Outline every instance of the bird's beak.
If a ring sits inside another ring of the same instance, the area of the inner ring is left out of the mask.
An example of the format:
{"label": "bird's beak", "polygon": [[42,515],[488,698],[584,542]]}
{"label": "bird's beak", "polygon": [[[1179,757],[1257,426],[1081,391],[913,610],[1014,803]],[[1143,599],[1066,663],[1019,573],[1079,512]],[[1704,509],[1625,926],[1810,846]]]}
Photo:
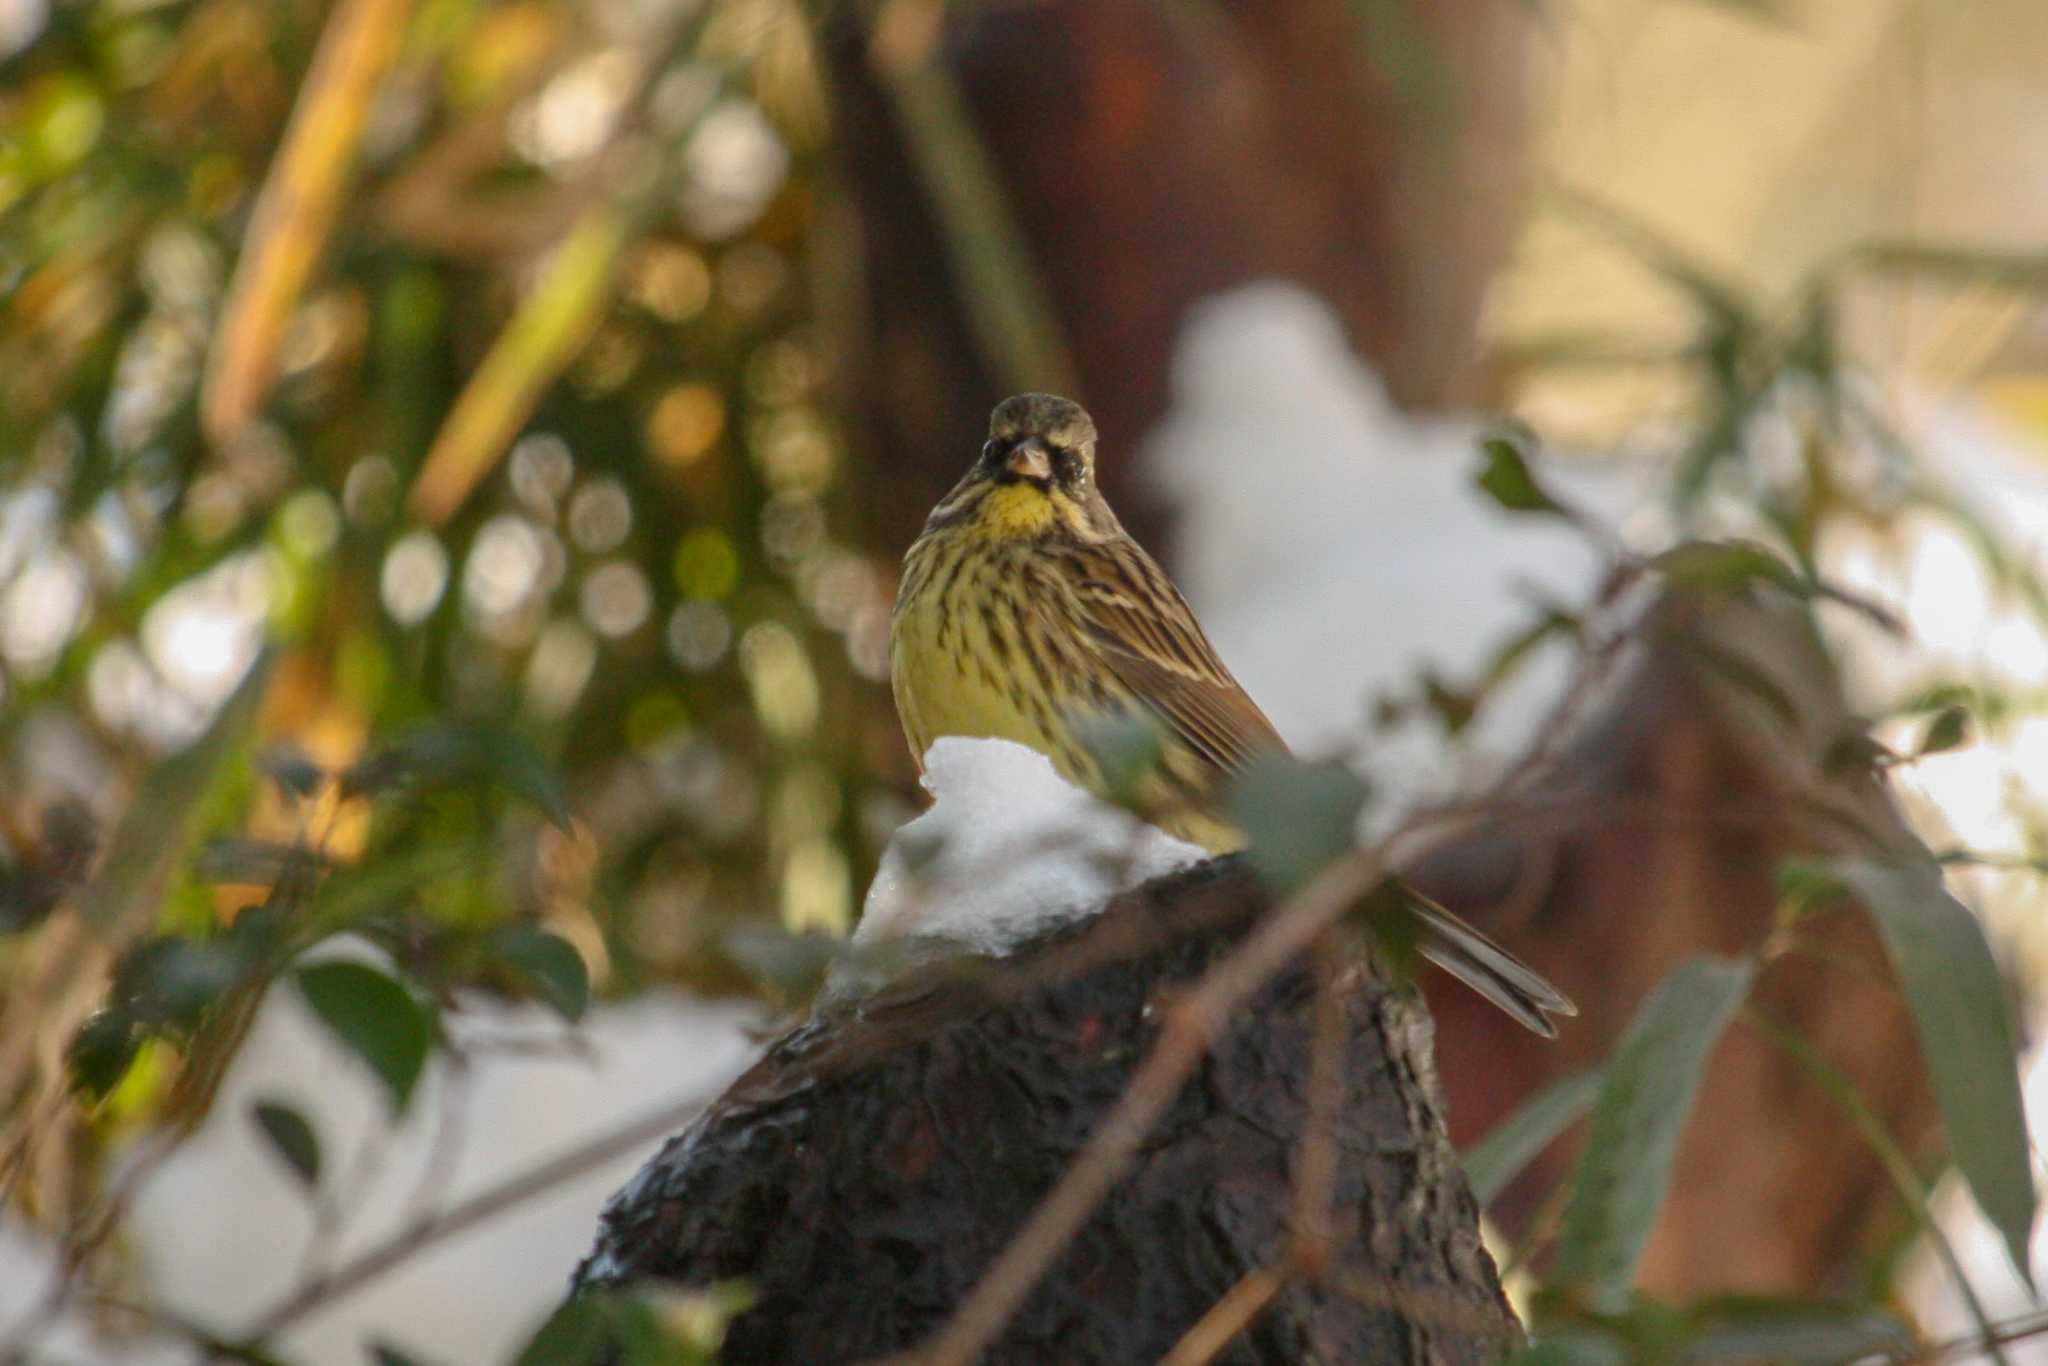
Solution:
{"label": "bird's beak", "polygon": [[1009,450],[1004,461],[1005,470],[1020,477],[1035,481],[1046,481],[1051,479],[1053,471],[1050,451],[1042,440],[1036,437],[1029,437],[1019,442]]}

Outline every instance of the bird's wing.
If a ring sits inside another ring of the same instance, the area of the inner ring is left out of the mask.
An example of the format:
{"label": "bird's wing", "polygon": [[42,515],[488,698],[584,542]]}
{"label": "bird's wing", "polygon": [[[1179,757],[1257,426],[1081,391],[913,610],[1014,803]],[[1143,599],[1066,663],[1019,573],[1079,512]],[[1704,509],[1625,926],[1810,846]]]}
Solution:
{"label": "bird's wing", "polygon": [[1286,750],[1276,729],[1225,668],[1184,600],[1159,568],[1134,542],[1123,541],[1093,550],[1082,562],[1086,571],[1075,586],[1074,600],[1083,637],[1095,645],[1109,669],[1127,689],[1157,712],[1182,741],[1223,774],[1237,771],[1259,753]]}

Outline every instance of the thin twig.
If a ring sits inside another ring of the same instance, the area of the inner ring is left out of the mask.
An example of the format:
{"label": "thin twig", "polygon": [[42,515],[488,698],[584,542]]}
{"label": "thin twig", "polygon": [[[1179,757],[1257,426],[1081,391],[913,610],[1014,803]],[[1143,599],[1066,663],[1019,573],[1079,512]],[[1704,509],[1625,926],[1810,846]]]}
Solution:
{"label": "thin twig", "polygon": [[423,1250],[640,1146],[664,1137],[696,1116],[710,1101],[712,1093],[699,1089],[563,1153],[530,1166],[445,1209],[422,1214],[377,1245],[309,1280],[258,1316],[242,1341],[245,1346],[255,1348],[312,1312],[354,1292]]}
{"label": "thin twig", "polygon": [[1337,1134],[1345,1096],[1345,1008],[1339,989],[1346,963],[1345,947],[1335,928],[1326,928],[1316,939],[1312,952],[1315,984],[1307,1108],[1294,1177],[1290,1264],[1312,1278],[1321,1279],[1329,1268],[1334,1247],[1332,1212],[1338,1156]]}
{"label": "thin twig", "polygon": [[1244,1001],[1301,952],[1319,932],[1385,877],[1383,866],[1372,851],[1359,850],[1328,867],[1293,899],[1274,912],[1249,938],[1182,999],[1166,1009],[1159,1038],[1111,1114],[935,1339],[907,1357],[921,1366],[968,1366],[1000,1334],[1037,1282],[1088,1219],[1159,1118]]}
{"label": "thin twig", "polygon": [[2017,1317],[1992,1326],[1989,1330],[1952,1339],[1917,1350],[1907,1356],[1890,1358],[1901,1366],[1928,1366],[1975,1354],[1995,1354],[1998,1347],[2013,1344],[2048,1333],[2048,1313],[2038,1312]]}
{"label": "thin twig", "polygon": [[408,1202],[408,1209],[430,1211],[439,1207],[449,1190],[466,1141],[474,1075],[472,1062],[466,1051],[451,1049],[446,1052],[441,1080],[439,1121],[417,1185]]}
{"label": "thin twig", "polygon": [[1251,1325],[1295,1274],[1321,1278],[1328,1269],[1334,1241],[1330,1220],[1337,1161],[1337,1129],[1344,1098],[1344,1001],[1340,992],[1347,956],[1334,928],[1326,927],[1317,937],[1312,952],[1315,979],[1307,1113],[1294,1177],[1292,1218],[1288,1251],[1283,1265],[1258,1268],[1246,1274],[1197,1321],[1161,1361],[1161,1366],[1204,1366]]}
{"label": "thin twig", "polygon": [[1287,1282],[1288,1274],[1283,1268],[1263,1267],[1247,1273],[1204,1314],[1160,1361],[1160,1366],[1204,1366],[1226,1347],[1261,1314]]}

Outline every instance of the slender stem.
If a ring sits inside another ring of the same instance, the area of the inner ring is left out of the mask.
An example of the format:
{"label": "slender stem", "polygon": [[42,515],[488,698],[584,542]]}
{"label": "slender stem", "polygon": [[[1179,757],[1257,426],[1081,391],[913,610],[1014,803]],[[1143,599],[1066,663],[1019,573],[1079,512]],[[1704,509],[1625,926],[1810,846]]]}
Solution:
{"label": "slender stem", "polygon": [[565,1181],[669,1133],[692,1118],[709,1103],[710,1093],[697,1090],[563,1153],[530,1166],[445,1209],[423,1213],[382,1242],[300,1284],[298,1288],[258,1316],[242,1341],[249,1346],[259,1345],[309,1314],[350,1294],[421,1251],[521,1203],[548,1192]]}
{"label": "slender stem", "polygon": [[1312,953],[1315,989],[1309,1067],[1307,1113],[1296,1161],[1290,1261],[1310,1277],[1321,1277],[1329,1266],[1334,1243],[1332,1215],[1337,1163],[1337,1131],[1344,1100],[1344,1004],[1338,991],[1345,961],[1344,946],[1333,928],[1326,928],[1316,939]]}
{"label": "slender stem", "polygon": [[1262,1267],[1247,1273],[1201,1317],[1160,1361],[1160,1366],[1206,1366],[1262,1313],[1286,1283],[1288,1274],[1280,1268]]}

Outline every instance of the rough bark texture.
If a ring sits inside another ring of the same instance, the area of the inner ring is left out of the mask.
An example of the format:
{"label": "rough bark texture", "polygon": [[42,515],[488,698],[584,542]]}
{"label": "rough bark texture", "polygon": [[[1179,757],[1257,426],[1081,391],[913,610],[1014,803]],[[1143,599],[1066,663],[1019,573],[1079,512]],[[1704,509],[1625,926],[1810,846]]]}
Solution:
{"label": "rough bark texture", "polygon": [[[595,1249],[577,1273],[579,1289],[647,1279],[687,1285],[743,1276],[760,1291],[760,1304],[733,1324],[724,1361],[813,1363],[859,1360],[915,1345],[937,1330],[1096,1130],[1148,1051],[1161,993],[1189,984],[1238,941],[1262,903],[1249,874],[1229,860],[1149,884],[1083,928],[1051,935],[987,973],[937,967],[858,1012],[819,1018],[790,1032],[698,1122],[662,1150],[607,1207]],[[1306,1105],[1312,978],[1299,963],[1268,984],[1177,1098],[1125,1177],[1024,1305],[988,1361],[1154,1361],[1244,1274],[1275,1261],[1283,1242]],[[1414,1001],[1360,975],[1345,987],[1344,1100],[1336,1137],[1339,1250],[1332,1278],[1291,1287],[1218,1360],[1241,1363],[1490,1361],[1517,1331],[1477,1232],[1475,1208],[1439,1118],[1426,1019]]]}

